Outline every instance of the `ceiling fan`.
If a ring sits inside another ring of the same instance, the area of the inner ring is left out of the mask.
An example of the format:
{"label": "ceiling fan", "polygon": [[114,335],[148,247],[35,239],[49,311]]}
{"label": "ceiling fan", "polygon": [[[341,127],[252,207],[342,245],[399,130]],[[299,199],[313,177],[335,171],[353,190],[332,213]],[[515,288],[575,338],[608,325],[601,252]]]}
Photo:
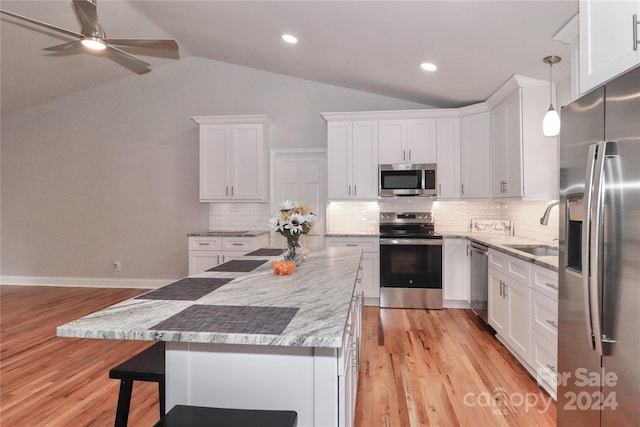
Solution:
{"label": "ceiling fan", "polygon": [[57,52],[63,52],[85,47],[89,52],[105,52],[115,60],[138,74],[148,73],[151,64],[114,46],[150,49],[159,49],[177,52],[178,48],[177,42],[172,39],[115,39],[107,38],[106,33],[98,21],[97,14],[97,0],[73,0],[73,7],[82,27],[80,33],[73,31],[4,10],[0,9],[1,13],[77,38],[78,40],[46,48],[42,50]]}

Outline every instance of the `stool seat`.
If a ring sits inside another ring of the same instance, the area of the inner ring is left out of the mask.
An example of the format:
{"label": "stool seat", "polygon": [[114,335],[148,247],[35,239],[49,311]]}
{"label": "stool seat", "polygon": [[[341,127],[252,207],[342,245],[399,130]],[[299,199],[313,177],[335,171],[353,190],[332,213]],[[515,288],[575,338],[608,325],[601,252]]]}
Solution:
{"label": "stool seat", "polygon": [[126,427],[128,423],[128,416],[132,391],[133,381],[138,381],[157,382],[159,388],[160,418],[165,414],[165,346],[164,342],[158,342],[150,347],[110,370],[109,375],[110,378],[121,380],[115,423],[115,427]]}
{"label": "stool seat", "polygon": [[249,427],[253,426],[260,427],[295,427],[297,424],[297,414],[295,411],[275,410],[257,410],[235,409],[216,408],[180,405],[175,405],[154,427]]}

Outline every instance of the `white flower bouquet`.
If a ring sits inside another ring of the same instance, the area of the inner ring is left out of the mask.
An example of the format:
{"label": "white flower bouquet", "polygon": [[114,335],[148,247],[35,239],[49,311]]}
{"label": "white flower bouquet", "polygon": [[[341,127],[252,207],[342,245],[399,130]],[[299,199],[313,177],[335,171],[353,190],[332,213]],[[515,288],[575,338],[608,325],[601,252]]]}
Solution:
{"label": "white flower bouquet", "polygon": [[317,217],[311,210],[307,204],[294,201],[287,200],[280,203],[280,212],[275,214],[269,221],[271,228],[275,231],[284,236],[287,240],[287,248],[284,259],[293,260],[298,264],[306,257],[306,251],[302,250],[299,241],[300,236],[309,232],[313,225]]}

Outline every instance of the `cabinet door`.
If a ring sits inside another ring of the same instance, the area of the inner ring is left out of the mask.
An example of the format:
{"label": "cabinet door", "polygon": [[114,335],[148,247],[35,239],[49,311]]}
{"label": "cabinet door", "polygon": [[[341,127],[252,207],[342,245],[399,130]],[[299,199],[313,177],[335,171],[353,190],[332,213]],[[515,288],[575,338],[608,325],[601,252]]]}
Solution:
{"label": "cabinet door", "polygon": [[407,129],[406,120],[381,120],[378,122],[379,128],[379,164],[395,164],[408,162],[406,147],[407,141]]}
{"label": "cabinet door", "polygon": [[503,197],[520,197],[523,195],[522,190],[522,155],[521,106],[521,89],[517,89],[506,101],[507,105],[507,163],[506,165],[507,169],[506,188]]}
{"label": "cabinet door", "polygon": [[507,285],[505,289],[508,302],[509,319],[508,328],[508,341],[516,352],[521,356],[524,361],[529,361],[529,355],[531,328],[530,324],[529,295],[530,288],[525,284],[521,283],[510,278],[506,278]]}
{"label": "cabinet door", "polygon": [[352,177],[352,181],[351,196],[358,199],[377,199],[378,195],[378,125],[377,121],[357,121],[352,124],[353,133],[351,157]]}
{"label": "cabinet door", "polygon": [[349,190],[351,183],[351,172],[350,165],[352,146],[352,122],[329,122],[327,126],[328,138],[328,162],[327,166],[328,174],[328,199],[330,200],[350,198]]}
{"label": "cabinet door", "polygon": [[437,169],[438,199],[458,199],[460,196],[460,118],[437,119]]}
{"label": "cabinet door", "polygon": [[492,179],[491,136],[491,118],[489,112],[485,112],[461,118],[460,149],[460,176],[461,186],[460,195],[462,199],[491,199],[492,189],[491,185]]}
{"label": "cabinet door", "polygon": [[437,124],[435,119],[409,119],[407,122],[407,136],[406,163],[437,163]]}
{"label": "cabinet door", "polygon": [[493,196],[497,198],[514,197],[522,196],[522,178],[521,173],[522,169],[521,150],[521,94],[519,88],[492,111],[493,155]]}
{"label": "cabinet door", "polygon": [[189,251],[189,275],[191,275],[203,272],[222,263],[222,257],[221,252],[211,251]]}
{"label": "cabinet door", "polygon": [[204,202],[214,200],[227,199],[230,193],[229,189],[230,171],[228,166],[231,155],[230,151],[231,147],[231,138],[229,126],[219,125],[202,125],[200,128],[199,157],[200,177],[200,201]]}
{"label": "cabinet door", "polygon": [[379,276],[380,262],[378,253],[363,253],[361,262],[362,272],[362,289],[364,293],[364,297],[366,298],[365,302],[374,303],[373,305],[379,305],[379,294],[380,290],[379,281]]}
{"label": "cabinet door", "polygon": [[580,93],[582,94],[640,63],[640,47],[633,41],[634,27],[639,27],[633,21],[633,14],[640,16],[640,1],[604,1],[582,0],[579,3],[580,61]]}
{"label": "cabinet door", "polygon": [[508,318],[509,314],[508,309],[508,302],[505,296],[506,278],[503,274],[489,267],[488,280],[488,311],[489,323],[496,331],[500,335],[506,338],[508,329]]}
{"label": "cabinet door", "polygon": [[444,270],[443,300],[469,301],[469,258],[467,255],[467,239],[450,239],[448,238],[444,240],[444,256],[443,254]]}
{"label": "cabinet door", "polygon": [[230,197],[234,199],[245,200],[260,200],[264,198],[264,190],[265,183],[263,179],[264,174],[263,125],[257,125],[249,124],[232,126],[231,131],[232,150],[230,150]]}

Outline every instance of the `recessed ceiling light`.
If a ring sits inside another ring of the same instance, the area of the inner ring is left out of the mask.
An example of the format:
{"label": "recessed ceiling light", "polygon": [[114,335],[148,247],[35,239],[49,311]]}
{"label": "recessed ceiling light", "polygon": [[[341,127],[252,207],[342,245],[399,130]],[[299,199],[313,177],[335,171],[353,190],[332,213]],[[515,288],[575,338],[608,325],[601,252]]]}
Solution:
{"label": "recessed ceiling light", "polygon": [[437,66],[434,64],[426,62],[425,62],[421,64],[421,68],[426,71],[433,71],[437,70]]}
{"label": "recessed ceiling light", "polygon": [[298,40],[295,36],[288,34],[283,34],[282,37],[283,40],[288,43],[292,44],[296,44],[298,41]]}

